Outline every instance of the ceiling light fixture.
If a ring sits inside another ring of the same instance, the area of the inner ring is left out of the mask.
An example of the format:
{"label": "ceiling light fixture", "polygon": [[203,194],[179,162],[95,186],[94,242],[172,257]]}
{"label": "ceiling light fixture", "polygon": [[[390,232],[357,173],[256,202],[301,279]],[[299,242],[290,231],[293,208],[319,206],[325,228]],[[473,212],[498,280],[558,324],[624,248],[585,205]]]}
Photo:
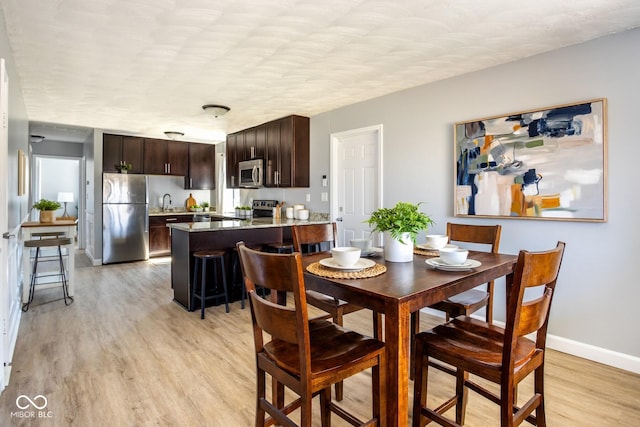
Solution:
{"label": "ceiling light fixture", "polygon": [[173,140],[175,140],[184,136],[184,133],[176,131],[165,131],[164,134],[169,138]]}
{"label": "ceiling light fixture", "polygon": [[30,135],[30,139],[31,143],[38,143],[42,142],[45,138],[44,136],[38,135]]}
{"label": "ceiling light fixture", "polygon": [[211,114],[216,118],[225,114],[229,111],[230,111],[230,108],[226,106],[210,104],[206,104],[208,105],[203,105],[202,108],[206,112]]}

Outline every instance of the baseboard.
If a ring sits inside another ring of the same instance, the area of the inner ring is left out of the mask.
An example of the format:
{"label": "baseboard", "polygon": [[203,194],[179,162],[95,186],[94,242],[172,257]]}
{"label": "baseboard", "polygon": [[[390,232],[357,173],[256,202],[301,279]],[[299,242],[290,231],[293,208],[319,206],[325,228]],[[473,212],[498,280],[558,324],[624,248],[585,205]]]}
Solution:
{"label": "baseboard", "polygon": [[548,334],[547,337],[547,346],[552,349],[617,368],[635,373],[640,375],[640,357],[633,356],[575,341],[565,338]]}
{"label": "baseboard", "polygon": [[94,258],[92,253],[90,251],[86,250],[85,249],[85,254],[89,259],[90,261],[93,266],[98,266],[102,265],[102,261],[103,260]]}
{"label": "baseboard", "polygon": [[[592,361],[638,374],[640,374],[640,357],[633,356],[569,339],[563,337],[547,334],[547,346],[548,348]],[[444,313],[428,308],[420,310],[426,314],[444,318]],[[504,328],[504,322],[494,320],[494,324]],[[475,314],[471,316],[480,320],[485,320],[484,316]]]}

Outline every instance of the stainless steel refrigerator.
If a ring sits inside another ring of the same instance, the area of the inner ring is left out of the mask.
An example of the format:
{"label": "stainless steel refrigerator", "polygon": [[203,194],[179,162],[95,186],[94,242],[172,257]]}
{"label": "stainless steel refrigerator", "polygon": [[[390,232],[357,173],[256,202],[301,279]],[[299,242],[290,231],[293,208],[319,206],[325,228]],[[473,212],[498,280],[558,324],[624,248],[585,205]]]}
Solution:
{"label": "stainless steel refrigerator", "polygon": [[141,260],[147,260],[149,256],[148,186],[148,177],[144,175],[130,174],[104,173],[103,178],[103,253],[102,260],[103,264]]}

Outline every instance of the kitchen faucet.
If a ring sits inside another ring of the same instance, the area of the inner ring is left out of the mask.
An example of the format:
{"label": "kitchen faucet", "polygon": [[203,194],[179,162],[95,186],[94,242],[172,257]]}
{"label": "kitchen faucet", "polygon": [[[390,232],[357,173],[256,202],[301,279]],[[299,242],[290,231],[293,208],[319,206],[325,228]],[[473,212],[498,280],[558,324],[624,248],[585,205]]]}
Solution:
{"label": "kitchen faucet", "polygon": [[[171,205],[172,201],[171,200],[171,196],[169,193],[165,193],[162,198],[162,211],[165,212],[167,208]],[[165,207],[165,199],[168,195],[169,200],[169,204],[168,205],[166,209]]]}

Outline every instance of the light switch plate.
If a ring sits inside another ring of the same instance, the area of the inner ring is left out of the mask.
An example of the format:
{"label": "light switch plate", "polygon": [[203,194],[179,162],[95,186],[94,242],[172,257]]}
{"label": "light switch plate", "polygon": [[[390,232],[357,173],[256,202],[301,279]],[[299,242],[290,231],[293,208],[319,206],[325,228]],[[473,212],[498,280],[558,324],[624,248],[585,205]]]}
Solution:
{"label": "light switch plate", "polygon": [[306,202],[310,202],[311,200],[311,196],[308,192],[306,195]]}
{"label": "light switch plate", "polygon": [[321,195],[321,201],[325,202],[328,201],[328,193],[326,192],[322,192]]}

